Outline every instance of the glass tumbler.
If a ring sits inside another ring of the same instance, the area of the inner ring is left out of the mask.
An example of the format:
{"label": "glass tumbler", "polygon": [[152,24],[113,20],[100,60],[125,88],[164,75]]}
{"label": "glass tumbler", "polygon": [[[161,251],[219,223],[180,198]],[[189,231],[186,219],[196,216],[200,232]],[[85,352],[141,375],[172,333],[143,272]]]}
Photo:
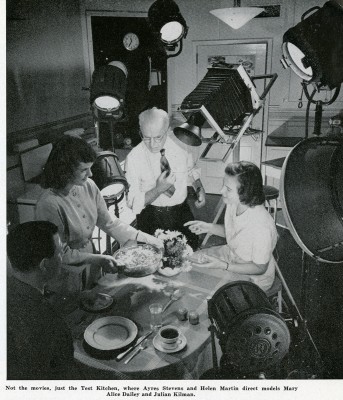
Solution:
{"label": "glass tumbler", "polygon": [[158,303],[154,303],[149,306],[150,314],[150,326],[152,330],[157,331],[162,327],[162,320],[163,308],[162,304]]}

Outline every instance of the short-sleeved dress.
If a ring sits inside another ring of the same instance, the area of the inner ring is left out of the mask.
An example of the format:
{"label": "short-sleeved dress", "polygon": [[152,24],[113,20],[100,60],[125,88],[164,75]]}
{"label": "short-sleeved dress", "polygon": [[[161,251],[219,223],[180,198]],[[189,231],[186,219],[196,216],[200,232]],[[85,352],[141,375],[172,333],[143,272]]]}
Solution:
{"label": "short-sleeved dress", "polygon": [[236,206],[227,205],[225,215],[225,233],[227,244],[220,246],[215,246],[201,251],[207,254],[213,255],[227,262],[236,263],[253,262],[257,264],[268,264],[267,270],[262,275],[254,275],[234,274],[243,280],[248,280],[256,284],[265,291],[271,287],[274,282],[276,261],[273,256],[273,251],[277,242],[277,232],[274,220],[262,205],[248,208],[243,214],[236,216]]}

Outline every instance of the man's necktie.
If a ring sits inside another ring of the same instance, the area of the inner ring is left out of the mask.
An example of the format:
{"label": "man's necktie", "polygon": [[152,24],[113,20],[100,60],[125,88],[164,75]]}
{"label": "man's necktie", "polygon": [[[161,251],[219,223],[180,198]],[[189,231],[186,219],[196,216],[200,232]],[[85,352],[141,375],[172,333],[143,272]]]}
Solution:
{"label": "man's necktie", "polygon": [[[166,177],[168,177],[170,175],[171,169],[168,161],[165,155],[165,149],[161,149],[160,151],[161,155],[160,162],[161,172],[167,171]],[[176,186],[172,185],[163,193],[165,194],[169,197],[173,196],[173,195],[175,191],[175,187]]]}

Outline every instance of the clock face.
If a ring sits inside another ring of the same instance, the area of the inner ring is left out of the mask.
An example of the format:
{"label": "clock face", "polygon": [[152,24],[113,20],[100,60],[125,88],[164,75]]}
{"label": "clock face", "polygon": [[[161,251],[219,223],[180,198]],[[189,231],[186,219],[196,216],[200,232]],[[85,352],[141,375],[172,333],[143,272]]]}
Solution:
{"label": "clock face", "polygon": [[128,33],[124,36],[123,40],[123,44],[126,49],[130,51],[137,49],[140,43],[139,40],[138,36],[134,33]]}

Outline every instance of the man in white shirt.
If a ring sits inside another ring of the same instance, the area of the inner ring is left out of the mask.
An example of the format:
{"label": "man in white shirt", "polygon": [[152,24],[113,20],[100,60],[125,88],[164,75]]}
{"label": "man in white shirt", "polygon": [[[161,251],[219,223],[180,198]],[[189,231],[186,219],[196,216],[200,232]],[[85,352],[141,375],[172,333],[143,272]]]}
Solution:
{"label": "man in white shirt", "polygon": [[[193,186],[197,196],[196,207],[201,208],[205,203],[205,192],[200,180],[200,169],[195,167],[192,155],[176,143],[171,137],[168,114],[163,110],[154,107],[141,113],[139,117],[139,122],[142,140],[128,155],[125,163],[126,177],[130,185],[128,200],[128,205],[137,216],[138,229],[151,234],[155,233],[156,229],[163,229],[176,230],[185,234],[189,243],[195,250],[198,246],[198,237],[184,227],[184,223],[193,219],[193,215],[186,200],[188,184]],[[161,172],[166,166],[167,162],[167,169]],[[161,160],[162,154],[165,159]]]}

